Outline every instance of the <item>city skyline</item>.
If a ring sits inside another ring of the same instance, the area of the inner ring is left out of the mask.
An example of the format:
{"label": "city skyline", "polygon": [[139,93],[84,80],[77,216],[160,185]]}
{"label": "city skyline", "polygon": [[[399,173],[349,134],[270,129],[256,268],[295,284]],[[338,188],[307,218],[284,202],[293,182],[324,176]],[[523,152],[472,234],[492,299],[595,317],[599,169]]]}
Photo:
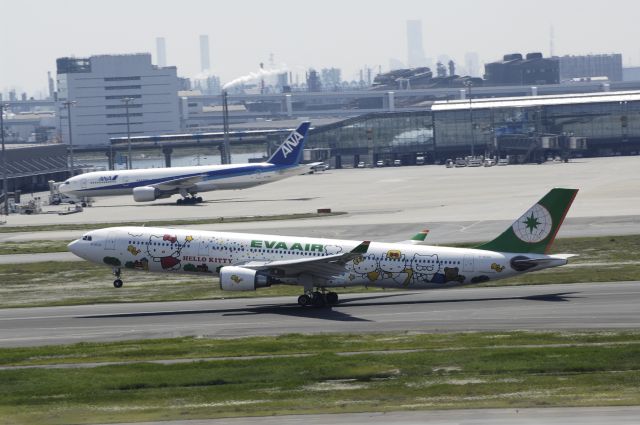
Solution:
{"label": "city skyline", "polygon": [[426,57],[435,58],[446,55],[463,68],[467,52],[476,52],[482,64],[500,59],[505,53],[537,51],[549,55],[550,29],[553,24],[555,54],[622,53],[625,65],[640,63],[640,51],[634,44],[634,17],[640,5],[615,0],[609,6],[618,5],[628,12],[609,20],[602,19],[602,10],[583,1],[554,2],[547,0],[537,1],[535,10],[514,7],[515,2],[492,0],[481,3],[464,1],[449,5],[430,1],[400,0],[387,10],[381,11],[363,1],[341,2],[327,0],[307,14],[298,1],[278,0],[270,3],[183,1],[178,8],[145,0],[134,2],[115,0],[108,3],[72,0],[65,3],[65,8],[40,0],[27,0],[5,4],[1,32],[3,52],[0,68],[0,92],[12,89],[34,96],[47,93],[47,71],[55,72],[55,58],[68,56],[85,57],[93,55],[150,52],[156,64],[156,37],[165,38],[167,66],[177,66],[179,76],[194,77],[200,73],[199,36],[208,34],[210,43],[211,71],[225,82],[257,70],[261,61],[268,65],[271,53],[275,56],[274,65],[303,75],[307,68],[341,68],[344,80],[357,80],[359,70],[366,66],[387,71],[390,59],[398,59],[406,65],[407,40],[406,23],[411,20],[422,21],[422,42]]}

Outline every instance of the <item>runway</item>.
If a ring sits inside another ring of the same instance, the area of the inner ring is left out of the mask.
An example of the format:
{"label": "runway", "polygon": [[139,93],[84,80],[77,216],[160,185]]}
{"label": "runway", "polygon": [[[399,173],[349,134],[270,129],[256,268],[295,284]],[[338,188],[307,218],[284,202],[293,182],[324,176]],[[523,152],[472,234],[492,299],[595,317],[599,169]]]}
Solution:
{"label": "runway", "polygon": [[229,337],[299,333],[412,331],[421,332],[470,331],[620,329],[636,329],[640,327],[640,282],[619,282],[484,288],[466,288],[446,290],[394,292],[343,295],[340,304],[332,309],[300,308],[293,297],[154,303],[142,303],[13,309],[0,309],[0,346],[7,347],[73,343],[77,342],[188,336]]}
{"label": "runway", "polygon": [[427,424],[442,425],[523,425],[539,424],[554,425],[599,425],[604,424],[627,425],[637,425],[640,412],[640,407],[630,406],[610,407],[564,408],[549,407],[545,408],[442,410],[360,413],[316,415],[296,415],[261,417],[231,418],[204,420],[186,420],[136,423],[139,425],[261,425],[290,425],[303,423],[309,425],[346,424],[353,425],[376,425],[380,424],[415,425]]}

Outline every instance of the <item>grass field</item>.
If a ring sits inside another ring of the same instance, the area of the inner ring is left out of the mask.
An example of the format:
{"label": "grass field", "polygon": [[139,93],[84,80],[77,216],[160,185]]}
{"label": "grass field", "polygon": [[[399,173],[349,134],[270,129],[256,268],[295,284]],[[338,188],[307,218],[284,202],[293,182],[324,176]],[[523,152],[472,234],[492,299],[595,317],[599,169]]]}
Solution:
{"label": "grass field", "polygon": [[[455,408],[633,405],[640,403],[640,334],[625,332],[588,333],[539,333],[508,332],[499,333],[336,335],[262,337],[220,340],[189,338],[30,348],[0,349],[0,365],[37,365],[68,362],[75,363],[68,368],[11,369],[0,370],[0,418],[7,424],[49,424],[118,422],[262,415]],[[135,363],[80,368],[76,363],[167,359],[190,358],[197,361],[171,364]]]}
{"label": "grass field", "polygon": [[[0,308],[12,307],[124,302],[159,301],[290,295],[295,296],[300,295],[300,287],[276,286],[252,292],[224,292],[219,289],[217,278],[170,274],[161,275],[128,271],[124,273],[125,287],[118,289],[112,287],[113,278],[110,268],[89,263],[85,261],[72,262],[52,262],[0,265],[2,280],[0,287]],[[580,255],[571,259],[569,265],[484,284],[484,286],[593,282],[640,280],[640,263],[636,253],[640,251],[640,236],[623,236],[619,237],[577,238],[557,240],[553,252],[572,252]],[[32,249],[52,249],[63,241],[39,241],[33,242]],[[377,290],[357,287],[349,289],[339,289],[340,293],[371,291]]]}
{"label": "grass field", "polygon": [[47,231],[82,230],[86,231],[108,227],[119,226],[170,226],[195,225],[223,223],[253,222],[258,221],[287,220],[315,218],[346,214],[346,212],[333,212],[329,213],[305,213],[259,216],[261,215],[234,217],[223,217],[200,219],[194,219],[178,220],[180,219],[119,222],[87,223],[75,224],[40,225],[34,226],[0,226],[0,233],[36,232]]}

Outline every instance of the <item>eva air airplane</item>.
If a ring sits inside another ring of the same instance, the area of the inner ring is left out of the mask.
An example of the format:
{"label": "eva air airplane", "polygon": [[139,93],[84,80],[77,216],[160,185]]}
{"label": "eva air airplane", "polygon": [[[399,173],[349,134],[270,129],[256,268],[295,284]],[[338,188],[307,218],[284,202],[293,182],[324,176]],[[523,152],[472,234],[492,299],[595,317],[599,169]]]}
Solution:
{"label": "eva air airplane", "polygon": [[413,239],[397,243],[384,243],[313,238],[140,227],[115,227],[91,231],[68,245],[71,252],[89,261],[113,267],[116,288],[122,287],[121,273],[123,269],[156,272],[186,273],[219,276],[221,290],[250,291],[278,284],[302,286],[304,293],[297,299],[301,306],[333,305],[338,302],[338,296],[332,289],[361,285],[414,290],[452,287],[486,282],[566,264],[570,254],[548,255],[551,245],[578,190],[556,188],[549,192],[495,239],[474,248],[459,248],[423,245],[427,232],[418,233]]}
{"label": "eva air airplane", "polygon": [[178,194],[183,197],[177,200],[177,204],[192,204],[203,202],[202,197],[195,197],[197,193],[217,190],[242,189],[277,181],[287,177],[307,173],[314,164],[300,165],[305,139],[310,123],[304,122],[288,136],[273,155],[265,163],[215,165],[146,169],[90,172],[69,178],[59,186],[60,192],[75,198],[88,198],[131,194],[136,202],[148,202]]}

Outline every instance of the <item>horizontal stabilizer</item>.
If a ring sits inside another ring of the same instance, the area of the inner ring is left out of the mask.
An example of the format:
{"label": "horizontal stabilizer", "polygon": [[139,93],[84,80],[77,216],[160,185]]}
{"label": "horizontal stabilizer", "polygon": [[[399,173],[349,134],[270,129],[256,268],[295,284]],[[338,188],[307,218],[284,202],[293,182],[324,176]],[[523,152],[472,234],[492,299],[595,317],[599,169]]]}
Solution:
{"label": "horizontal stabilizer", "polygon": [[424,229],[412,237],[411,239],[399,242],[399,243],[404,244],[417,245],[423,243],[428,235],[429,231],[428,229]]}

